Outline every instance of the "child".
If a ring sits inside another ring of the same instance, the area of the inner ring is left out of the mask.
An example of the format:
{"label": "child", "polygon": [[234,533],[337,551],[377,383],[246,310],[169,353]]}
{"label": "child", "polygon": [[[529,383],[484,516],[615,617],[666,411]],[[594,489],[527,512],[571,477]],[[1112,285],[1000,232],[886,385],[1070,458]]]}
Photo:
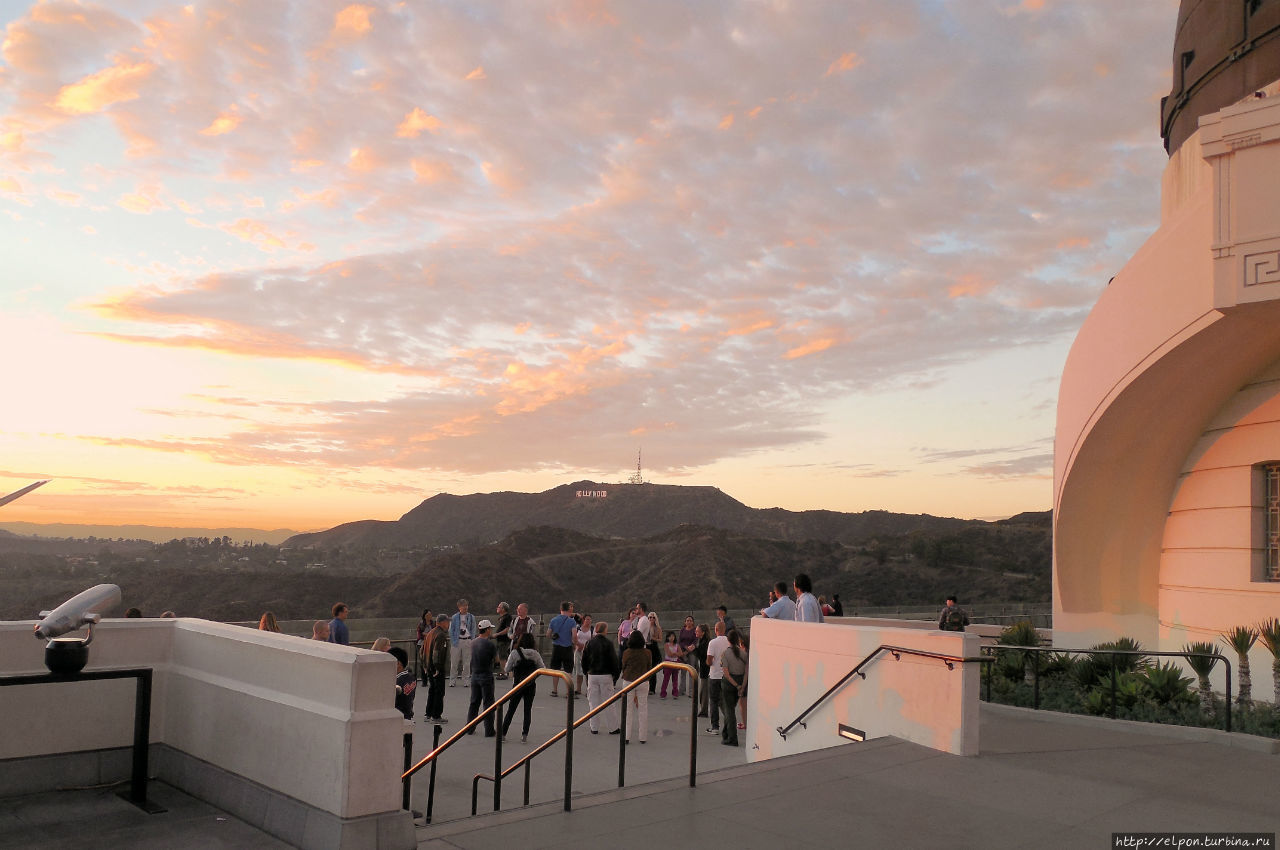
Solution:
{"label": "child", "polygon": [[416,682],[412,672],[407,670],[408,656],[404,649],[397,647],[392,647],[386,651],[396,659],[395,707],[400,710],[407,720],[412,720],[414,716],[413,706],[416,687]]}
{"label": "child", "polygon": [[[680,650],[675,632],[667,632],[663,652],[663,661],[676,663],[680,663],[682,659]],[[669,682],[674,697],[680,697],[678,682],[679,671],[672,668],[664,668],[660,695],[660,699],[666,699]]]}

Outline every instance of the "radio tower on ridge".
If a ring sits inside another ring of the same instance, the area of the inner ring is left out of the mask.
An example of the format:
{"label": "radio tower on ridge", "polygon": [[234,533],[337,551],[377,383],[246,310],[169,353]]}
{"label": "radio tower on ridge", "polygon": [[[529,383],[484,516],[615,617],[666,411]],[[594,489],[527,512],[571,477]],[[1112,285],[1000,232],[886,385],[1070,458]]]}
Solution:
{"label": "radio tower on ridge", "polygon": [[635,473],[630,477],[629,482],[631,484],[638,485],[646,483],[642,475],[641,468],[641,451],[638,449],[637,458],[637,465]]}

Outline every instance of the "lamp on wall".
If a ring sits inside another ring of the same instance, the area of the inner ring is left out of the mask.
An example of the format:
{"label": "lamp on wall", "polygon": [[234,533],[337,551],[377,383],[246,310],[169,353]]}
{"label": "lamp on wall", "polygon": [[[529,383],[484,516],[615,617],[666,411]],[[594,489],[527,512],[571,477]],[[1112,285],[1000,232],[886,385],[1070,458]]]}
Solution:
{"label": "lamp on wall", "polygon": [[838,723],[838,735],[849,740],[857,742],[865,741],[867,735],[864,731],[842,723]]}

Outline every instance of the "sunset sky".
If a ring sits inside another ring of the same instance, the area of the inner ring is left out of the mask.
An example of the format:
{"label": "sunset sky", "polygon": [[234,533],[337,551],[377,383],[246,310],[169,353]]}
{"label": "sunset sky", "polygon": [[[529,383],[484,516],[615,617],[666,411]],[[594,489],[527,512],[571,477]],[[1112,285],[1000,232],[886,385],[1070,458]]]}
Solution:
{"label": "sunset sky", "polygon": [[753,507],[872,509],[990,518],[1050,507],[1052,438],[1058,377],[1073,335],[1104,285],[1157,225],[1160,175],[1159,100],[1167,91],[1177,0],[1018,0],[417,2],[0,2],[0,389],[0,495],[43,477],[53,482],[0,509],[1,521],[316,528],[362,518],[394,519],[437,492],[538,491],[578,480],[625,481],[643,449],[645,478],[658,483],[713,485]]}

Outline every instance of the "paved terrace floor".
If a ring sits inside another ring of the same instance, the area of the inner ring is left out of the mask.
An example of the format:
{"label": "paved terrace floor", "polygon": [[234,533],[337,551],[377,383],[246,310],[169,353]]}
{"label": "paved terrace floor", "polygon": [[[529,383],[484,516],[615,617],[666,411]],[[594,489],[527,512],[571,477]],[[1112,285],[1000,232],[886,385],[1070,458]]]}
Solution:
{"label": "paved terrace floor", "polygon": [[[963,759],[888,737],[754,765],[716,766],[707,762],[715,751],[740,761],[742,751],[720,746],[702,732],[698,787],[692,790],[669,769],[666,778],[623,789],[591,791],[616,781],[616,761],[602,757],[609,737],[582,735],[583,750],[575,750],[575,810],[565,814],[559,801],[418,827],[420,849],[617,845],[622,835],[689,846],[785,847],[1105,848],[1114,832],[1276,832],[1280,827],[1280,756],[1224,743],[1188,740],[1179,730],[1077,719],[984,705],[981,714],[982,755]],[[148,817],[104,790],[63,792],[0,800],[0,847],[30,847],[60,838],[120,847],[272,848],[281,843],[163,784],[153,783],[153,796],[171,812]],[[669,735],[652,738],[645,752],[686,751],[687,737]],[[548,713],[558,701],[538,699]],[[601,748],[601,757],[589,757],[588,746]]]}

